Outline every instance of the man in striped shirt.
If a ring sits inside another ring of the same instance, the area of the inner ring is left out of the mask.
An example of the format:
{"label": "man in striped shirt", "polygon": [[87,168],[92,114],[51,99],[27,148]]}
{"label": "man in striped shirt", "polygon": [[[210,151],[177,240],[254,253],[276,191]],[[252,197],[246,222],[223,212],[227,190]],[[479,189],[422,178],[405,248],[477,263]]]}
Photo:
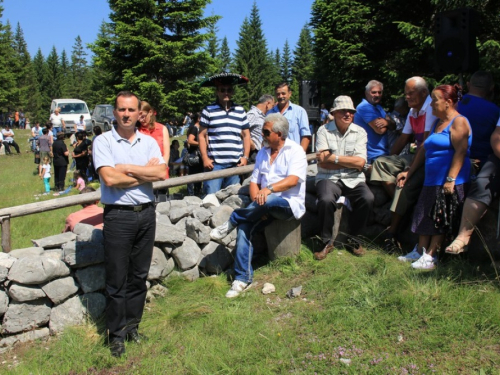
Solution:
{"label": "man in striped shirt", "polygon": [[[207,106],[203,109],[200,122],[199,147],[202,158],[205,171],[214,171],[241,166],[247,165],[250,152],[250,136],[249,125],[245,111],[243,107],[232,102],[231,99],[234,93],[233,85],[227,81],[222,81],[216,83],[216,94],[217,98],[216,102]],[[227,177],[204,182],[204,194],[212,194],[228,186],[239,183],[239,175]]]}

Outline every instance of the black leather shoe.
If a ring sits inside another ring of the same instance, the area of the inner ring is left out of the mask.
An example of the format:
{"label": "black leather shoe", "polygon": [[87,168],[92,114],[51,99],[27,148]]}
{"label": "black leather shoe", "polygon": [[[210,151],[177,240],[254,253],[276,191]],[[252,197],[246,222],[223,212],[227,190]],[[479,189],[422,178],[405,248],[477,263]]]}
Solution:
{"label": "black leather shoe", "polygon": [[148,337],[142,334],[138,333],[138,331],[137,330],[133,330],[135,331],[128,332],[126,336],[126,340],[134,342],[138,344],[148,341]]}
{"label": "black leather shoe", "polygon": [[113,357],[120,358],[124,353],[125,355],[125,346],[123,341],[119,340],[115,340],[110,343],[110,348],[111,354]]}

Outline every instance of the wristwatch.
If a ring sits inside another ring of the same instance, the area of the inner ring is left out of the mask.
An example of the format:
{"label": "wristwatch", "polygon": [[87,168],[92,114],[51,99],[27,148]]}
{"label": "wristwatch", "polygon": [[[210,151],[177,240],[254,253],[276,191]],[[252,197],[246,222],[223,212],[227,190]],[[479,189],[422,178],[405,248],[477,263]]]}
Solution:
{"label": "wristwatch", "polygon": [[243,158],[245,158],[248,162],[249,158],[246,156],[244,155],[240,157]]}
{"label": "wristwatch", "polygon": [[337,154],[335,154],[335,159],[334,163],[337,164],[339,163],[339,155]]}
{"label": "wristwatch", "polygon": [[273,193],[274,193],[274,189],[272,185],[270,184],[265,187],[267,188]]}
{"label": "wristwatch", "polygon": [[447,179],[446,177],[447,182],[452,182],[456,181],[456,178],[453,178],[448,176]]}

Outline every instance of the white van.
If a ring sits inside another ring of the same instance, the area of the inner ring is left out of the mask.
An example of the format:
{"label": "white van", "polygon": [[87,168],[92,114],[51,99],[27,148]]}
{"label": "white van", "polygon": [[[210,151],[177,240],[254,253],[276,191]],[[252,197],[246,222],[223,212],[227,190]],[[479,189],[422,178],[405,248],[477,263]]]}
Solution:
{"label": "white van", "polygon": [[74,126],[77,121],[79,121],[81,115],[83,115],[86,126],[86,131],[88,134],[92,133],[92,127],[91,116],[87,105],[84,101],[77,99],[54,99],[51,104],[50,113],[52,114],[57,107],[61,108],[60,114],[64,120],[65,124],[65,128],[64,130],[65,134],[74,134]]}

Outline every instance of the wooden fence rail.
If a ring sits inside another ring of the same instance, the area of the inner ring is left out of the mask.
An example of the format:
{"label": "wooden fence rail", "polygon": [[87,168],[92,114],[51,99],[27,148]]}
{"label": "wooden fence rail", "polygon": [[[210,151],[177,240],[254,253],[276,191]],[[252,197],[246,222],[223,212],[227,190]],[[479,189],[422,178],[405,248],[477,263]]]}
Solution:
{"label": "wooden fence rail", "polygon": [[[1,240],[1,244],[3,252],[9,252],[11,248],[10,219],[14,218],[58,209],[73,206],[94,202],[101,197],[100,191],[90,193],[58,198],[42,202],[33,203],[0,209]],[[201,182],[213,179],[245,174],[252,172],[254,165],[249,165],[244,167],[229,168],[224,170],[201,173],[197,174],[169,179],[162,181],[156,182],[152,185],[155,190],[184,185],[191,183]],[[308,162],[315,158],[315,154],[309,154],[307,157]]]}

